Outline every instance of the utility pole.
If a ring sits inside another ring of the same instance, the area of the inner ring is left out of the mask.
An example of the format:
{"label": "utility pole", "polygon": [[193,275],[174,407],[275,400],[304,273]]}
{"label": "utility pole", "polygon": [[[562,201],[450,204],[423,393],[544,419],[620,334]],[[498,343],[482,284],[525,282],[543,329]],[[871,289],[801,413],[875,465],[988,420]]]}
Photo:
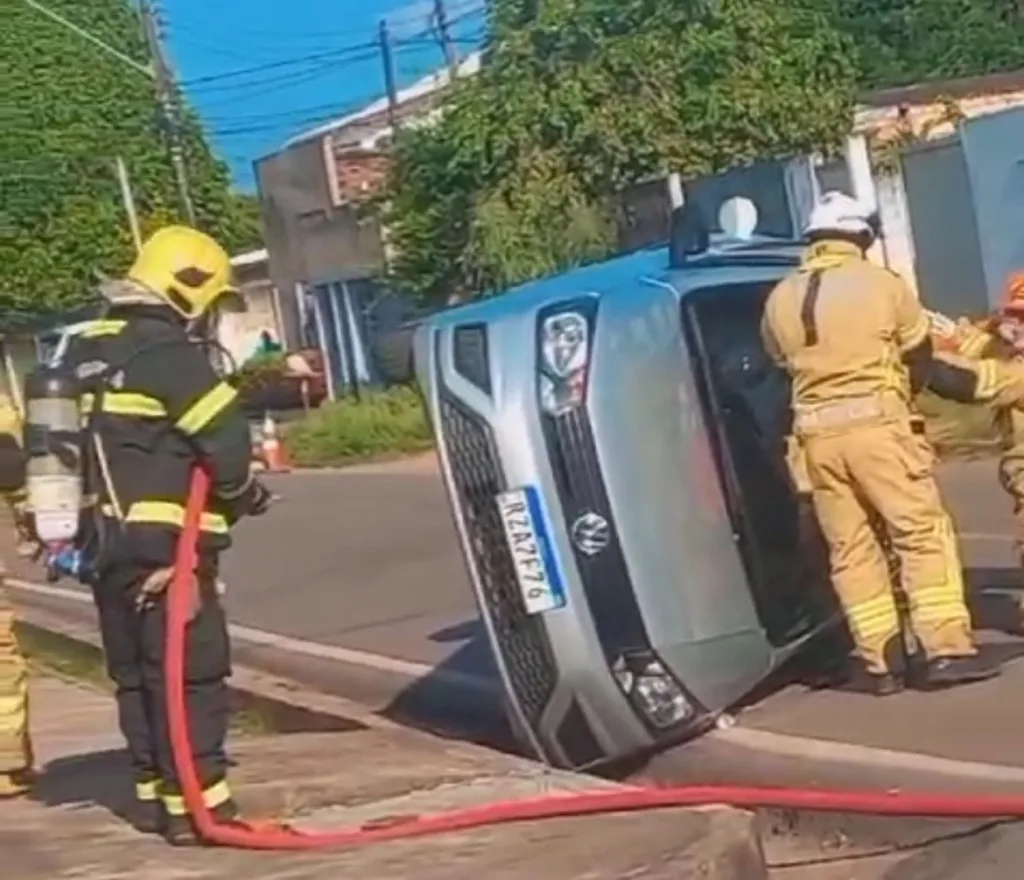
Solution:
{"label": "utility pole", "polygon": [[459,58],[452,38],[444,0],[434,0],[434,17],[436,21],[438,35],[450,74],[450,79],[454,81],[458,70]]}
{"label": "utility pole", "polygon": [[396,131],[398,126],[397,111],[398,100],[393,57],[389,30],[386,20],[381,20],[379,27],[379,40],[381,52],[385,85],[388,104],[388,122],[393,131]]}
{"label": "utility pole", "polygon": [[121,192],[123,204],[127,215],[133,240],[137,253],[141,251],[142,243],[138,217],[134,197],[129,178],[127,167],[122,157],[118,156],[116,160],[116,171]]}
{"label": "utility pole", "polygon": [[182,142],[177,86],[163,48],[159,26],[150,0],[140,0],[140,9],[145,37],[151,57],[157,93],[167,137],[170,156],[178,190],[182,214],[190,225],[196,225],[196,218]]}

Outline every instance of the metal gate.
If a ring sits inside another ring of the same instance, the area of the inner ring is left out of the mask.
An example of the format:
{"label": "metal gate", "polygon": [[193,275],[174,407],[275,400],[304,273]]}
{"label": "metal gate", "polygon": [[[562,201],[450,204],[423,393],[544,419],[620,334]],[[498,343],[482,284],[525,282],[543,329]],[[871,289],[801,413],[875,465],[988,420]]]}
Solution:
{"label": "metal gate", "polygon": [[985,314],[988,310],[984,273],[967,166],[959,136],[952,137],[911,146],[902,155],[901,162],[915,256],[915,271],[919,295],[926,305],[948,314]]}

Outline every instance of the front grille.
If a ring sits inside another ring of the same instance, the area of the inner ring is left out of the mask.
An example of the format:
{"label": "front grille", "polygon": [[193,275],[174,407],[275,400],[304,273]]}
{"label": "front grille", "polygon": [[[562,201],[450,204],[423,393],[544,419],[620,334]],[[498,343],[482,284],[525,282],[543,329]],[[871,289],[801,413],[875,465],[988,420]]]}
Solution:
{"label": "front grille", "polygon": [[535,724],[554,691],[557,673],[552,652],[541,619],[527,614],[517,586],[512,558],[505,537],[494,497],[506,487],[490,430],[481,418],[449,398],[441,398],[441,408],[444,442],[483,598],[484,609],[493,627],[499,648],[516,696],[529,721]]}
{"label": "front grille", "polygon": [[648,649],[650,644],[615,525],[598,458],[590,422],[585,409],[579,408],[561,416],[544,418],[544,432],[568,533],[572,536],[574,523],[583,514],[596,513],[609,523],[609,540],[604,549],[592,556],[582,552],[573,541],[573,551],[598,637],[609,664],[625,651]]}

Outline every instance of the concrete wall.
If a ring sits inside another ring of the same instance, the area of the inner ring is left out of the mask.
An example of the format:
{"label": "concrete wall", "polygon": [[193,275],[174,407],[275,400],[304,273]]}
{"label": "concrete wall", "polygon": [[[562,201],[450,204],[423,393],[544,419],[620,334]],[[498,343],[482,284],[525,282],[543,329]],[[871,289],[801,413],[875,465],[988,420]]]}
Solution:
{"label": "concrete wall", "polygon": [[384,258],[377,220],[354,207],[336,206],[325,160],[326,143],[319,139],[296,145],[259,161],[256,168],[267,246],[270,258],[270,279],[277,290],[283,340],[289,348],[300,346],[302,317],[297,291],[299,286],[379,274]]}
{"label": "concrete wall", "polygon": [[277,292],[268,280],[247,285],[242,289],[248,309],[243,313],[225,313],[220,318],[218,329],[219,341],[229,352],[236,365],[240,366],[254,354],[264,331],[268,331],[275,341],[284,342],[275,301]]}

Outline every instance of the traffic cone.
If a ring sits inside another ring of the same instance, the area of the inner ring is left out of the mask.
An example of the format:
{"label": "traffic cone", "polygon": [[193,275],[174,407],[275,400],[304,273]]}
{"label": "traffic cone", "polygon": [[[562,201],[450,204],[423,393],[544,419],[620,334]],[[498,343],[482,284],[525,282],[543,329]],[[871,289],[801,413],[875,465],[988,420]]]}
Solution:
{"label": "traffic cone", "polygon": [[262,425],[261,452],[266,472],[286,472],[292,470],[287,455],[279,438],[275,421],[268,411]]}

